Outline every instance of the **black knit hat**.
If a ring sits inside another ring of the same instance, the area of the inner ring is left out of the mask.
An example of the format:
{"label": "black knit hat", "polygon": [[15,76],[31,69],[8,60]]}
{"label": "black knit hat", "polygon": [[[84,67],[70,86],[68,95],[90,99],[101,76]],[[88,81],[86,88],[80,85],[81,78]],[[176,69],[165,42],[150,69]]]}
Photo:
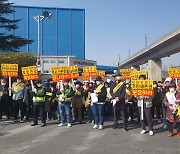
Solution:
{"label": "black knit hat", "polygon": [[102,79],[99,75],[96,79],[96,81],[102,81]]}
{"label": "black knit hat", "polygon": [[40,79],[35,82],[37,83],[42,83],[42,80]]}
{"label": "black knit hat", "polygon": [[118,70],[114,75],[114,77],[121,76],[122,76],[120,72]]}
{"label": "black knit hat", "polygon": [[81,87],[82,83],[82,81],[81,83],[78,79],[74,84],[76,85],[80,85]]}

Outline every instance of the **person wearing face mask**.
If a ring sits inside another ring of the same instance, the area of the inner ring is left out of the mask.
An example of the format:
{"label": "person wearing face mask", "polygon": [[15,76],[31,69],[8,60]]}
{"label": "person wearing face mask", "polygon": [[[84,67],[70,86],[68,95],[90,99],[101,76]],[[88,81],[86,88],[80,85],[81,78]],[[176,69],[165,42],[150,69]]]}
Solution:
{"label": "person wearing face mask", "polygon": [[[142,129],[141,134],[145,134],[146,132],[146,126],[145,124],[147,119],[147,122],[149,130],[149,135],[152,136],[154,135],[153,128],[152,113],[151,114],[152,101],[152,97],[144,96],[136,96],[136,97],[138,101],[138,106],[140,118],[141,127]],[[139,78],[139,80],[146,80],[146,75],[140,75]]]}
{"label": "person wearing face mask", "polygon": [[24,121],[24,117],[26,113],[26,107],[27,93],[27,89],[26,85],[22,82],[22,77],[18,77],[17,80],[17,82],[12,85],[12,89],[13,97],[12,95],[13,107],[13,114],[14,120],[13,118],[13,123],[16,122],[17,122],[19,111],[20,109],[20,118],[21,118],[20,122],[23,123]]}
{"label": "person wearing face mask", "polygon": [[158,122],[161,122],[161,116],[162,102],[162,97],[163,95],[161,89],[158,88],[158,84],[155,80],[153,83],[154,93],[154,95],[152,99],[152,116],[153,120],[155,117],[154,113],[155,115],[155,109],[157,114],[156,116],[156,119],[158,119]]}
{"label": "person wearing face mask", "polygon": [[86,111],[88,116],[88,120],[87,123],[92,123],[93,124],[94,123],[93,108],[93,104],[91,100],[91,93],[93,93],[93,84],[91,81],[88,85],[88,89],[89,90],[85,91],[84,98],[85,96],[85,101]]}
{"label": "person wearing face mask", "polygon": [[6,79],[2,78],[1,80],[0,89],[0,119],[2,119],[2,115],[4,111],[5,113],[5,114],[8,120],[10,117],[10,99],[8,95],[8,88],[7,84]]}
{"label": "person wearing face mask", "polygon": [[68,80],[65,80],[64,83],[64,85],[61,85],[57,92],[58,99],[58,103],[60,115],[61,123],[57,126],[60,127],[61,127],[65,125],[65,120],[67,121],[68,127],[69,127],[73,126],[71,124],[71,110],[70,112],[72,97],[74,95],[73,88],[69,85]]}
{"label": "person wearing face mask", "polygon": [[111,97],[110,90],[110,82],[105,82],[104,84],[106,88],[107,94],[106,100],[105,103],[105,109],[107,118],[112,121],[113,117],[113,108],[110,98]]}
{"label": "person wearing face mask", "polygon": [[171,84],[172,80],[172,78],[168,77],[167,77],[164,82],[164,86],[162,88],[163,97],[162,95],[163,99],[162,106],[163,122],[163,129],[167,129],[168,125],[167,127],[167,121],[166,116],[167,108],[164,103],[164,98],[166,94],[169,90],[168,85]]}
{"label": "person wearing face mask", "polygon": [[46,99],[45,106],[45,110],[48,114],[48,120],[53,120],[51,119],[55,120],[57,119],[57,115],[56,114],[58,103],[56,95],[57,91],[56,84],[51,81],[50,80],[49,85],[46,89]]}
{"label": "person wearing face mask", "polygon": [[168,131],[169,129],[168,136],[171,137],[173,136],[174,123],[176,125],[177,133],[177,137],[180,138],[180,84],[177,85],[177,92],[176,89],[176,85],[173,83],[172,83],[168,85],[169,88],[169,92],[167,92],[164,99],[164,103],[167,108],[167,112],[166,117],[168,121]]}
{"label": "person wearing face mask", "polygon": [[127,80],[126,83],[126,87],[125,102],[125,106],[127,118],[126,117],[127,121],[126,119],[127,122],[129,117],[131,118],[131,123],[135,122],[134,121],[134,114],[135,104],[136,100],[134,96],[132,96],[131,90],[131,86],[130,81]]}
{"label": "person wearing face mask", "polygon": [[[104,110],[105,102],[107,94],[107,92],[105,86],[104,86],[102,78],[99,75],[96,79],[96,85],[94,85],[93,90],[94,93],[93,94],[95,99],[94,99],[91,97],[93,105],[93,112],[94,116],[95,124],[93,128],[93,129],[97,129],[101,130],[103,129],[104,119]],[[91,95],[92,97],[92,94]]]}
{"label": "person wearing face mask", "polygon": [[83,84],[79,81],[76,81],[75,84],[74,92],[74,96],[72,98],[72,122],[75,122],[76,121],[76,117],[78,117],[78,121],[80,125],[82,122],[82,113],[83,101],[84,91],[82,85]]}
{"label": "person wearing face mask", "polygon": [[111,84],[110,90],[111,98],[110,98],[112,103],[113,103],[114,119],[114,124],[113,128],[116,129],[118,128],[118,120],[120,116],[121,113],[123,124],[123,129],[126,133],[127,129],[126,118],[125,101],[126,89],[126,83],[122,81],[121,80],[121,76],[120,72],[116,72],[114,76],[115,78],[115,82]]}
{"label": "person wearing face mask", "polygon": [[45,104],[46,91],[45,87],[42,86],[42,82],[41,80],[37,80],[36,83],[36,87],[37,88],[33,89],[33,107],[34,113],[33,124],[30,126],[34,126],[38,125],[38,121],[39,111],[41,115],[41,123],[42,121],[41,127],[45,127],[46,125],[46,119]]}

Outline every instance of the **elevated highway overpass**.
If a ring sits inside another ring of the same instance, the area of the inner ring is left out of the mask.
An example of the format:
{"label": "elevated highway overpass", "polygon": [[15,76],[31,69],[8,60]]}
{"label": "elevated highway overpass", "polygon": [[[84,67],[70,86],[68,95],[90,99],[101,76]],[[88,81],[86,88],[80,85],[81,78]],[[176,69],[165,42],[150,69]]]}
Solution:
{"label": "elevated highway overpass", "polygon": [[180,52],[180,27],[177,27],[177,28],[159,39],[145,48],[136,53],[126,60],[121,63],[120,64],[120,68],[126,68],[133,67],[137,69],[138,70],[140,65],[147,63],[148,63],[148,71],[149,79],[156,80],[158,80],[157,81],[162,79],[162,67],[161,58],[168,57],[173,54]]}

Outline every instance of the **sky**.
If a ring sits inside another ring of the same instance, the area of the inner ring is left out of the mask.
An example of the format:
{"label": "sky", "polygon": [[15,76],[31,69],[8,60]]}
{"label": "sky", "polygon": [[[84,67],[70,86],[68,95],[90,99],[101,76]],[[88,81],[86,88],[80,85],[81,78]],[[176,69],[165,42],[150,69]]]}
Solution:
{"label": "sky", "polygon": [[[147,46],[159,38],[163,36],[167,33],[173,30],[180,25],[180,0],[8,0],[13,3],[14,1],[15,5],[36,6],[48,7],[69,8],[81,8],[85,9],[85,22],[86,26],[85,28],[86,32],[85,35],[86,43],[86,59],[96,60],[98,64],[116,66],[119,61],[121,62],[125,60],[130,56],[141,50],[145,47],[145,33],[147,37]],[[163,61],[163,68],[175,65],[180,65],[180,53],[177,54],[173,55],[169,58],[165,58],[161,61]]]}

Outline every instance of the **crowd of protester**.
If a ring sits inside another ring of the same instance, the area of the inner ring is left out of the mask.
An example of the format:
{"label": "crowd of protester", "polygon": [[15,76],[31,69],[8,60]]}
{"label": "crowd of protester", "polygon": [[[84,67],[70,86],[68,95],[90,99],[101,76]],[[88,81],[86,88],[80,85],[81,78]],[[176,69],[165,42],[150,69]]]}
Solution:
{"label": "crowd of protester", "polygon": [[[41,117],[41,127],[45,127],[47,122],[51,120],[59,120],[59,127],[71,127],[75,124],[89,123],[93,123],[93,129],[97,129],[101,130],[104,129],[104,121],[112,121],[113,125],[112,124],[113,129],[117,129],[121,126],[125,132],[129,130],[129,125],[141,125],[142,130],[140,133],[145,135],[148,125],[149,136],[155,135],[153,127],[155,121],[162,124],[162,129],[168,130],[168,135],[169,137],[173,136],[173,131],[177,128],[177,135],[180,139],[180,83],[177,83],[169,77],[163,81],[153,81],[154,91],[154,97],[140,96],[132,96],[131,89],[131,84],[130,80],[123,81],[120,74],[116,73],[113,79],[108,78],[105,80],[98,76],[95,80],[81,82],[77,79],[74,83],[70,80],[65,80],[61,82],[55,83],[50,80],[48,81],[37,80],[33,86],[32,82],[23,82],[23,78],[18,77],[16,81],[12,84],[12,88],[9,88],[6,78],[1,78],[0,89],[0,121],[6,118],[12,120],[11,123],[23,122],[31,120],[33,121],[32,126],[38,125],[38,118]],[[139,80],[145,80],[147,76],[140,75]],[[12,96],[9,96],[10,89],[12,92]],[[122,124],[120,124],[119,120],[122,120]]]}

